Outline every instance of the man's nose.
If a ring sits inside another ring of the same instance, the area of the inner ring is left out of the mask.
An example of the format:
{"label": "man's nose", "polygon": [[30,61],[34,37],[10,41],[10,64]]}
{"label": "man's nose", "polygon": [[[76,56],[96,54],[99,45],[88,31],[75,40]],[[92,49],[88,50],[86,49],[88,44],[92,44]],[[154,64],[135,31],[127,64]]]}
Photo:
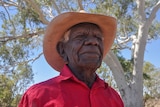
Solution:
{"label": "man's nose", "polygon": [[85,45],[99,45],[99,42],[97,38],[92,36],[92,37],[87,36],[85,41]]}

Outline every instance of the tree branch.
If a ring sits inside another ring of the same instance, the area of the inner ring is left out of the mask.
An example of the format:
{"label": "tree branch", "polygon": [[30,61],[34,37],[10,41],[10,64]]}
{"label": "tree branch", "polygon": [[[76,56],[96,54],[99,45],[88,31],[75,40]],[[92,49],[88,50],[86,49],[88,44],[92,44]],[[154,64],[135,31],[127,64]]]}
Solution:
{"label": "tree branch", "polygon": [[74,10],[71,8],[70,7],[68,4],[68,2],[66,0],[64,1],[66,5],[65,6],[66,9],[72,11]]}
{"label": "tree branch", "polygon": [[57,11],[59,15],[61,12],[56,4],[55,0],[52,0],[53,4],[53,5]]}
{"label": "tree branch", "polygon": [[[17,3],[16,3],[12,1],[5,2],[5,1],[0,0],[0,4],[2,4],[6,6],[13,6],[18,7]],[[9,4],[9,2],[10,2],[10,3]]]}
{"label": "tree branch", "polygon": [[11,19],[10,15],[8,11],[4,5],[3,3],[2,5],[4,8],[8,16],[9,20],[10,21],[12,26],[13,26],[13,32],[14,32],[13,36],[15,36],[15,33],[16,29],[12,20]]}
{"label": "tree branch", "polygon": [[48,25],[49,23],[50,22],[46,20],[44,14],[43,16],[43,12],[40,10],[40,6],[39,8],[38,5],[34,2],[36,1],[30,0],[24,0],[27,2],[31,5],[35,12],[38,13],[40,19],[44,24]]}
{"label": "tree branch", "polygon": [[145,8],[145,1],[143,0],[136,0],[137,5],[138,13],[140,17],[140,18],[141,21],[145,21],[145,17],[146,19],[145,14],[145,10],[144,12]]}
{"label": "tree branch", "polygon": [[160,6],[160,0],[153,8],[151,12],[150,16],[147,21],[147,22],[151,24],[148,25],[151,25],[152,21],[155,19],[157,11],[159,10]]}
{"label": "tree branch", "polygon": [[105,57],[103,61],[109,66],[114,76],[114,78],[116,82],[116,83],[120,83],[116,85],[120,88],[118,89],[124,89],[122,88],[127,87],[127,82],[126,82],[123,69],[118,59],[114,54],[112,51],[109,51],[106,57]]}
{"label": "tree branch", "polygon": [[82,5],[82,0],[77,0],[78,4],[80,8],[80,10],[84,10],[83,6]]}
{"label": "tree branch", "polygon": [[38,56],[29,60],[22,62],[18,62],[21,63],[25,63],[34,62],[35,61],[43,55],[43,52],[41,52]]}
{"label": "tree branch", "polygon": [[44,9],[45,13],[45,15],[48,15],[48,17],[52,18],[51,19],[55,17],[53,16],[52,11],[53,11],[52,7],[48,6],[45,7],[48,7]]}
{"label": "tree branch", "polygon": [[121,39],[121,36],[120,39],[117,39],[118,44],[120,45],[128,43],[130,41],[130,37],[124,38],[126,39]]}
{"label": "tree branch", "polygon": [[18,39],[31,37],[36,36],[42,34],[44,34],[44,30],[40,31],[34,33],[26,34],[19,36],[14,37],[16,36],[10,36],[0,37],[0,42],[5,42]]}
{"label": "tree branch", "polygon": [[43,55],[43,52],[40,53],[35,57],[26,61],[17,62],[13,62],[15,63],[11,65],[7,65],[3,66],[5,65],[0,65],[1,70],[3,68],[5,70],[2,70],[6,73],[7,73],[11,72],[7,70],[11,68],[12,68],[20,64],[25,64],[30,62],[34,62],[35,61]]}

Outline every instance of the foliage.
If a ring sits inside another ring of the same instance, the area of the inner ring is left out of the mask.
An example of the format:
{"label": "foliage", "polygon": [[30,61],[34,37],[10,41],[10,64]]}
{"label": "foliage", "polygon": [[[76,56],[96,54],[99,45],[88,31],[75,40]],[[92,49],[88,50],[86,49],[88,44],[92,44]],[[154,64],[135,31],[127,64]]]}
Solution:
{"label": "foliage", "polygon": [[144,80],[144,99],[146,100],[150,98],[160,98],[160,77],[159,79],[160,75],[160,69],[156,68],[155,66],[148,62],[145,62],[144,65],[143,71],[149,76],[147,76],[148,78]]}
{"label": "foliage", "polygon": [[[155,98],[160,98],[160,78],[159,80],[160,74],[160,69],[157,68],[149,62],[144,62],[143,71],[144,83],[143,87],[144,91],[144,101],[148,100],[146,99]],[[101,67],[97,70],[98,75],[111,86],[115,88],[114,89],[118,90],[118,88],[113,76],[113,75],[108,66],[103,62]],[[120,59],[120,61],[122,65],[126,71],[125,76],[127,81],[130,82],[129,79],[130,81],[131,76],[130,69],[132,68],[131,65],[132,65],[130,61],[122,57],[118,56]]]}
{"label": "foliage", "polygon": [[26,64],[19,64],[18,66],[11,70],[7,69],[9,70],[6,69],[6,72],[0,72],[0,106],[3,107],[15,107],[18,103],[21,97],[21,95],[25,90],[33,81],[33,73],[31,68],[32,67]]}
{"label": "foliage", "polygon": [[[52,2],[49,0],[1,0],[0,3],[0,26],[1,24],[0,33],[0,85],[3,87],[0,87],[0,106],[6,107],[10,106],[11,107],[16,105],[18,100],[25,89],[31,83],[33,79],[33,75],[31,63],[38,59],[42,54],[42,41],[45,28],[49,21],[57,15],[64,12],[69,11],[79,11],[80,9],[84,9],[88,12],[94,13],[98,13],[113,16],[117,18],[118,27],[117,30],[117,35],[113,50],[119,52],[124,49],[130,50],[131,55],[129,59],[127,59],[117,52],[116,54],[124,71],[125,79],[129,83],[133,83],[133,71],[135,67],[134,64],[136,63],[134,55],[135,51],[135,44],[137,43],[138,33],[138,28],[142,23],[137,1],[142,1],[140,0],[84,0],[53,0]],[[147,94],[154,96],[158,91],[155,90],[157,87],[153,84],[159,84],[154,80],[158,79],[159,72],[154,72],[158,70],[149,64],[145,63],[143,73],[145,89],[147,89]],[[158,38],[160,34],[160,23],[155,18],[149,28],[149,32],[146,34],[148,41],[152,39]],[[113,76],[109,76],[113,73],[107,67],[103,62],[102,64],[105,68],[101,67],[98,71],[103,78],[112,85],[116,87]],[[152,10],[159,1],[160,0],[155,0],[153,1],[149,0],[145,0],[144,12],[145,14],[145,19],[144,23],[148,19],[152,12]],[[141,64],[142,65],[143,61],[142,59]],[[145,41],[142,42],[145,43]],[[142,55],[143,58],[143,52]],[[152,92],[154,90],[156,91]]]}
{"label": "foliage", "polygon": [[107,65],[103,62],[102,63],[102,64],[100,68],[98,69],[96,70],[98,71],[96,71],[99,76],[106,82],[111,86],[118,90],[118,88],[115,81],[113,76],[112,73]]}

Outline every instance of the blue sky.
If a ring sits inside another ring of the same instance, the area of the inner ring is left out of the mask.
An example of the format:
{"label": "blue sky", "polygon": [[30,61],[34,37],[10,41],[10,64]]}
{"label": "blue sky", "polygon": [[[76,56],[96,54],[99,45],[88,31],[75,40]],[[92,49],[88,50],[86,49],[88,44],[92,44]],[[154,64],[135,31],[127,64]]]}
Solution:
{"label": "blue sky", "polygon": [[33,66],[34,76],[34,83],[36,83],[47,80],[48,79],[56,76],[60,73],[54,70],[54,69],[49,66],[51,65],[48,65],[48,64],[44,58],[44,56],[41,56],[38,60],[34,62],[32,68]]}
{"label": "blue sky", "polygon": [[[53,77],[57,76],[59,73],[50,67],[46,61],[45,60],[43,55],[42,57],[41,57],[36,61],[33,63],[33,70],[35,75],[34,76],[34,80],[35,82],[33,83],[38,83],[44,81]],[[156,40],[155,40],[148,43],[146,47],[145,56],[145,61],[149,61],[150,62],[157,67],[160,68],[160,54],[159,56],[160,52],[160,39]],[[122,55],[123,53],[125,56],[129,56],[131,54],[127,51],[123,51]]]}
{"label": "blue sky", "polygon": [[[37,83],[44,81],[53,77],[57,76],[59,73],[52,68],[48,65],[44,58],[44,56],[41,56],[38,60],[33,63],[34,80],[34,84]],[[155,40],[148,43],[146,47],[145,56],[145,61],[149,61],[150,62],[157,67],[159,67],[160,69],[160,54],[159,56],[160,52],[160,38],[159,40]],[[123,53],[125,56],[129,56],[131,54],[127,51],[123,51],[122,55]],[[159,10],[157,15],[156,18],[159,19],[159,23],[160,21],[160,10]],[[0,23],[2,23],[1,21],[3,20],[0,20]],[[1,7],[0,9],[2,9]]]}
{"label": "blue sky", "polygon": [[[34,80],[35,82],[33,83],[38,83],[46,80],[56,76],[60,73],[56,71],[48,65],[44,58],[44,56],[43,56],[41,57],[36,61],[33,64],[33,70],[35,75],[34,76]],[[160,52],[160,39],[156,39],[158,40],[153,40],[147,43],[144,57],[144,60],[152,63],[156,67],[160,68],[160,54],[159,56]],[[129,51],[125,51],[125,50],[121,53],[127,57],[128,56],[130,56],[130,52]],[[160,9],[157,14],[156,18],[159,19],[159,23],[160,21]]]}

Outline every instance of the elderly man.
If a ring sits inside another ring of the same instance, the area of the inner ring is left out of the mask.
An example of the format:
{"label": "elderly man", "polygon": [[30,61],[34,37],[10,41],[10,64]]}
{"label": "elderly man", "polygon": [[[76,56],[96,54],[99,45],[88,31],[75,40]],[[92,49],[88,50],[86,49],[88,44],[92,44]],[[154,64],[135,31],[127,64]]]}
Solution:
{"label": "elderly man", "polygon": [[102,15],[94,14],[83,13],[73,12],[67,12],[69,13],[64,13],[54,18],[48,26],[46,32],[44,39],[44,43],[43,48],[45,57],[48,63],[56,70],[60,72],[60,75],[56,77],[38,84],[34,85],[26,91],[21,100],[19,107],[124,107],[123,103],[120,97],[117,92],[106,83],[98,77],[98,76],[95,72],[100,66],[103,58],[109,50],[114,40],[116,31],[116,20],[112,17]]}

